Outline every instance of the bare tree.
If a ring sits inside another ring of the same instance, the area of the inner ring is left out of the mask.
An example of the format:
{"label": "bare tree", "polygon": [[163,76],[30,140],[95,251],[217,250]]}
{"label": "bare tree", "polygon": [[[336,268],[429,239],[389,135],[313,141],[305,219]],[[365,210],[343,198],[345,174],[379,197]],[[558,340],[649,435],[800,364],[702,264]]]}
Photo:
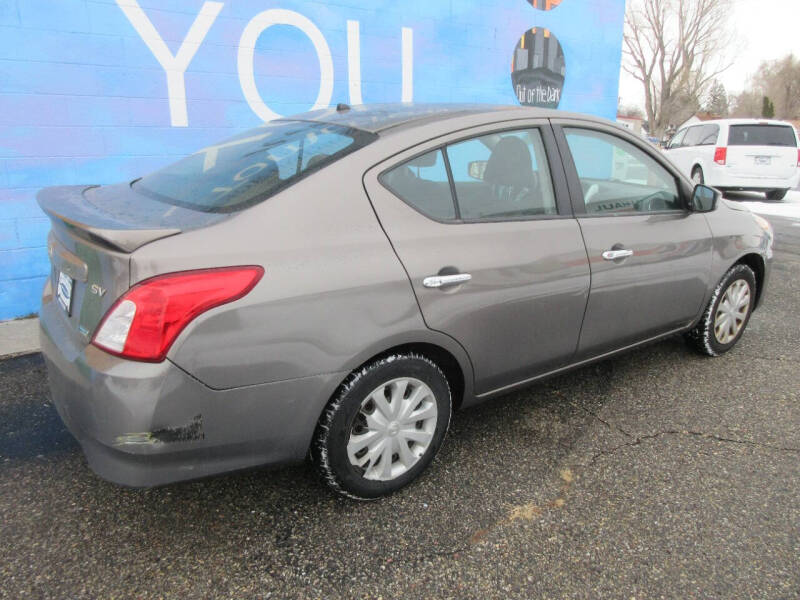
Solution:
{"label": "bare tree", "polygon": [[763,95],[759,91],[751,90],[746,90],[732,98],[732,103],[731,116],[736,117],[758,118],[761,114],[763,101]]}
{"label": "bare tree", "polygon": [[653,133],[661,137],[669,126],[679,124],[699,108],[702,96],[709,82],[729,66],[721,64],[721,55],[730,37],[725,26],[731,6],[731,0],[629,0],[625,18],[624,53],[623,68],[643,84],[645,95],[645,111]]}
{"label": "bare tree", "polygon": [[790,54],[781,59],[762,63],[754,79],[754,86],[765,96],[769,97],[773,104],[774,114],[779,119],[792,119],[800,117],[800,59]]}
{"label": "bare tree", "polygon": [[[751,77],[746,89],[733,99],[733,116],[757,118],[771,114],[780,119],[800,119],[800,60],[791,54],[780,59],[762,62],[755,74]],[[768,107],[765,98],[770,102]]]}

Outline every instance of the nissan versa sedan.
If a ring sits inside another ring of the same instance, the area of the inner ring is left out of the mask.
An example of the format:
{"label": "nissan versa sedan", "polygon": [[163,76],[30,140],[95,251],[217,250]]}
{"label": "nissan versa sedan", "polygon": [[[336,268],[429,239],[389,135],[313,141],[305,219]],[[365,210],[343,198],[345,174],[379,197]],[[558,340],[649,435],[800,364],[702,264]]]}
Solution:
{"label": "nissan versa sedan", "polygon": [[454,409],[470,406],[543,378],[678,333],[704,355],[719,356],[734,347],[762,298],[771,267],[773,234],[769,224],[743,207],[721,199],[714,189],[692,183],[658,150],[610,122],[583,115],[521,107],[410,105],[340,106],[267,123],[129,183],[47,188],[37,198],[53,224],[47,245],[53,268],[41,298],[41,340],[54,402],[68,428],[80,442],[92,469],[108,480],[130,486],[153,486],[259,465],[299,461],[310,455],[326,483],[339,494],[367,500],[392,493],[415,479],[432,461],[443,441]]}

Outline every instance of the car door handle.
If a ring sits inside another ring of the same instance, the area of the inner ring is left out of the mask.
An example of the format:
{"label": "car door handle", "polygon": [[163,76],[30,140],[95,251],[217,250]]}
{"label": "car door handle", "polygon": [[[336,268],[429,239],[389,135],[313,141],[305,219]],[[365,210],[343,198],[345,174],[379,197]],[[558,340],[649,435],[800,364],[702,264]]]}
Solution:
{"label": "car door handle", "polygon": [[438,288],[455,285],[467,282],[472,278],[471,274],[465,273],[458,273],[460,274],[430,276],[423,279],[423,286],[429,288]]}
{"label": "car door handle", "polygon": [[617,249],[615,250],[607,250],[602,253],[602,259],[610,261],[631,256],[634,254],[634,251],[629,249]]}

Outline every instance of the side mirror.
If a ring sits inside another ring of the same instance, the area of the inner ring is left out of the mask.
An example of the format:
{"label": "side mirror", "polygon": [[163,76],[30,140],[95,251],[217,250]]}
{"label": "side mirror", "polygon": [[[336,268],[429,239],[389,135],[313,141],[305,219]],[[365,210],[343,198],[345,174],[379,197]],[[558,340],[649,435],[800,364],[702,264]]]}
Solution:
{"label": "side mirror", "polygon": [[469,177],[481,181],[483,181],[488,161],[472,161],[468,163],[468,173]]}
{"label": "side mirror", "polygon": [[714,210],[721,195],[718,190],[702,184],[697,184],[694,189],[688,207],[690,211],[699,213],[710,212]]}

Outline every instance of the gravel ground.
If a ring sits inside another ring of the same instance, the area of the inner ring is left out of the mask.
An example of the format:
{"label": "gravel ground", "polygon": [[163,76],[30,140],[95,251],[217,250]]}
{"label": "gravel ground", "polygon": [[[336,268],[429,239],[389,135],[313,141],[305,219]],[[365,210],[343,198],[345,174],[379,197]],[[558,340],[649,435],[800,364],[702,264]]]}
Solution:
{"label": "gravel ground", "polygon": [[456,415],[442,453],[422,480],[393,497],[365,505],[330,496],[307,465],[275,470],[259,470],[143,491],[123,489],[95,478],[49,402],[42,360],[37,354],[0,362],[0,598],[534,598],[800,598],[800,360],[798,299],[800,295],[800,222],[775,219],[778,243],[770,290],[738,348],[722,358],[708,359],[691,353],[678,338],[560,377]]}

